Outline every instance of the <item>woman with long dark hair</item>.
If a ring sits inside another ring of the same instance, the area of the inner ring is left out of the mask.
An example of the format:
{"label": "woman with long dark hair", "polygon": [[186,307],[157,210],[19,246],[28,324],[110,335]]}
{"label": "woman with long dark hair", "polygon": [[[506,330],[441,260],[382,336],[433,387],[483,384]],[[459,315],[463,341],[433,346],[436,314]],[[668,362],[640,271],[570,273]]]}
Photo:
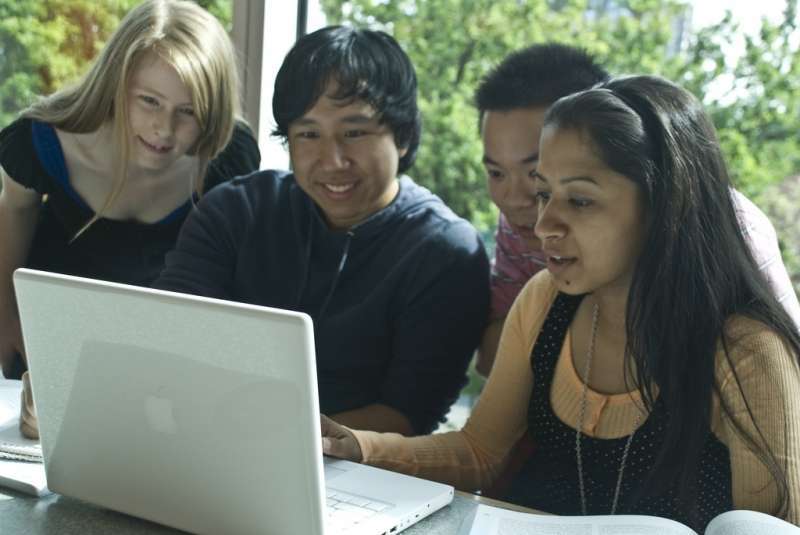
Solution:
{"label": "woman with long dark hair", "polygon": [[516,300],[505,324],[496,362],[479,403],[462,431],[416,438],[349,430],[326,419],[322,423],[324,452],[442,481],[467,490],[487,488],[502,467],[512,445],[524,433],[530,433],[538,449],[512,482],[506,500],[557,514],[649,514],[675,519],[701,531],[713,516],[730,509],[752,509],[800,523],[800,336],[760,273],[742,237],[731,198],[730,182],[712,124],[697,100],[681,88],[659,77],[637,76],[614,79],[556,102],[546,115],[536,177],[539,215],[536,230],[548,259],[548,270],[532,278]]}

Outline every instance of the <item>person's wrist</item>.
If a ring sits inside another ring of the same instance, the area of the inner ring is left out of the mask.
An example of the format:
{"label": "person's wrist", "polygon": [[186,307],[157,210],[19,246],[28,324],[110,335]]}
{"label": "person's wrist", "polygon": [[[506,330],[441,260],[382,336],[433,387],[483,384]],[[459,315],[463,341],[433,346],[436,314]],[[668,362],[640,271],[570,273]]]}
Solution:
{"label": "person's wrist", "polygon": [[22,376],[21,406],[20,415],[20,431],[26,437],[32,439],[39,439],[38,420],[32,394],[30,379],[30,374],[26,371]]}
{"label": "person's wrist", "polygon": [[354,446],[354,458],[355,462],[363,463],[365,458],[361,443],[356,435],[356,431],[349,428],[345,428],[350,435]]}

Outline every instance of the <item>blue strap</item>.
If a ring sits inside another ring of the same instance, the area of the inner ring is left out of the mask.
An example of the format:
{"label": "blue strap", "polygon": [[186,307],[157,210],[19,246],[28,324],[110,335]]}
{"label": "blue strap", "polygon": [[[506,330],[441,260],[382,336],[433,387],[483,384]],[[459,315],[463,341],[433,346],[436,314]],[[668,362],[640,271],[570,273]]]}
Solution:
{"label": "blue strap", "polygon": [[91,209],[71,186],[69,179],[69,174],[61,145],[54,128],[50,124],[34,121],[31,124],[33,142],[37,155],[43,167],[55,180],[70,197],[74,201],[87,210],[91,211]]}
{"label": "blue strap", "polygon": [[[31,121],[32,133],[34,148],[43,167],[56,181],[72,200],[88,211],[94,212],[73,188],[70,183],[69,175],[63,150],[54,128],[49,124],[37,121]],[[155,224],[166,224],[184,216],[191,209],[192,201],[188,200]]]}

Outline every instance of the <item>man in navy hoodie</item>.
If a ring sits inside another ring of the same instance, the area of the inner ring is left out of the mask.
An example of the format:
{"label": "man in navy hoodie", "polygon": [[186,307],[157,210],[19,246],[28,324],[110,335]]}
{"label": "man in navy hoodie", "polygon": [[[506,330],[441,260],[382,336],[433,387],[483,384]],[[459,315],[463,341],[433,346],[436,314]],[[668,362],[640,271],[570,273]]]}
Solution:
{"label": "man in navy hoodie", "polygon": [[205,195],[186,223],[156,286],[165,289],[306,312],[314,319],[321,410],[343,424],[358,428],[413,434],[429,433],[440,422],[465,382],[465,370],[486,324],[489,305],[489,264],[479,236],[470,224],[455,215],[440,199],[402,174],[414,163],[422,125],[416,101],[417,81],[411,62],[393,38],[382,32],[335,26],[322,29],[300,39],[286,57],[276,79],[273,103],[277,134],[287,142],[294,172],[260,171],[222,185]]}

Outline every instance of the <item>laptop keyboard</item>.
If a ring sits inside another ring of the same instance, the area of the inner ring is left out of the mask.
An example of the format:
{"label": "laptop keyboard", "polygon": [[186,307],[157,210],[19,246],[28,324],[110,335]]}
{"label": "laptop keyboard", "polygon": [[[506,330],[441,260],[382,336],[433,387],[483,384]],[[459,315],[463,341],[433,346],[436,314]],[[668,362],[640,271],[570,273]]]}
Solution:
{"label": "laptop keyboard", "polygon": [[375,515],[391,508],[392,504],[373,500],[368,498],[347,493],[327,487],[326,504],[326,528],[335,532],[344,533],[346,529],[363,522]]}

